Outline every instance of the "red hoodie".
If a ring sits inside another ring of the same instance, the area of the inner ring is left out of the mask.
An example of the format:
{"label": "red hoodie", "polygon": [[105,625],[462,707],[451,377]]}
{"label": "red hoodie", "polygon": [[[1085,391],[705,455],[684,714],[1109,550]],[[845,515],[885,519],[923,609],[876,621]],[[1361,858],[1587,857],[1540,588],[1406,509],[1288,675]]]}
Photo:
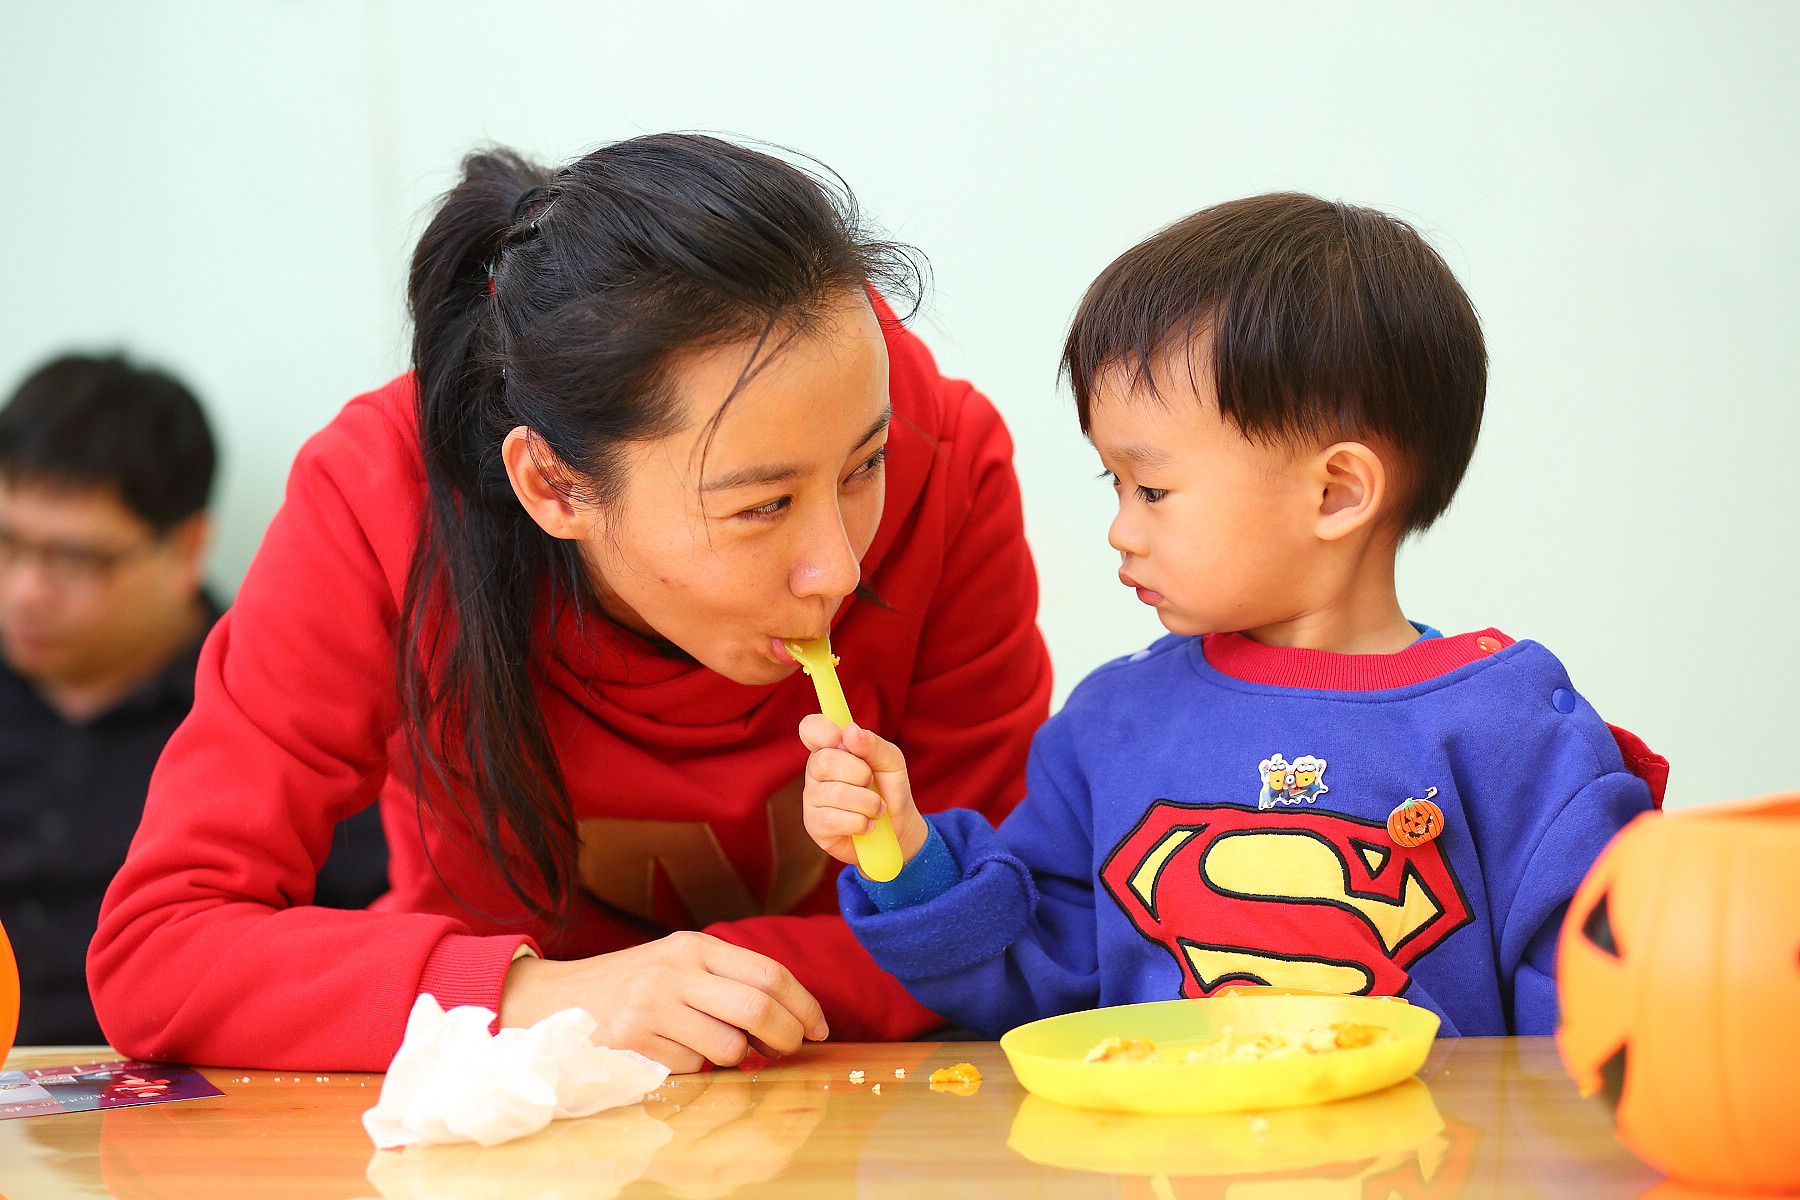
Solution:
{"label": "red hoodie", "polygon": [[[544,669],[539,695],[581,830],[583,892],[574,919],[559,931],[526,915],[489,859],[420,817],[400,761],[394,651],[397,616],[426,494],[409,376],[350,402],[297,456],[286,494],[230,611],[217,623],[200,656],[194,708],[160,758],[129,858],[109,889],[87,963],[96,1010],[112,1046],[131,1057],[262,1068],[385,1070],[417,993],[497,1010],[508,964],[525,941],[552,958],[580,958],[651,940],[672,929],[699,928],[782,961],[821,1002],[836,1037],[870,1040],[913,1037],[939,1022],[868,958],[837,913],[833,867],[800,827],[801,717],[817,707],[809,681],[799,673],[774,686],[748,687],[659,654],[630,635],[589,622],[584,642],[566,635]],[[888,325],[893,420],[884,516],[864,563],[865,577],[893,611],[855,600],[841,611],[832,636],[855,717],[905,748],[921,808],[975,807],[997,822],[1020,798],[1029,739],[1047,714],[1050,677],[1007,432],[991,404],[967,383],[944,379],[917,337]],[[390,849],[391,891],[366,912],[309,906],[337,821],[379,801]]]}

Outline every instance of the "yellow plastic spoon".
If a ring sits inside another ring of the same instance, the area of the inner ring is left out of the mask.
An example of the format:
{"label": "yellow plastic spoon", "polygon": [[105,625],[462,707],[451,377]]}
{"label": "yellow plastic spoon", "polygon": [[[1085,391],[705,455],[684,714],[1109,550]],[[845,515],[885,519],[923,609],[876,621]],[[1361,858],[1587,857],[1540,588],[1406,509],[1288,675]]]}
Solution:
{"label": "yellow plastic spoon", "polygon": [[[784,641],[784,645],[813,681],[818,698],[821,712],[842,729],[850,723],[851,715],[835,670],[837,659],[831,652],[828,637],[801,642]],[[876,818],[875,828],[867,834],[851,836],[860,869],[866,877],[879,882],[890,881],[898,875],[903,865],[901,851],[889,817],[885,810]]]}

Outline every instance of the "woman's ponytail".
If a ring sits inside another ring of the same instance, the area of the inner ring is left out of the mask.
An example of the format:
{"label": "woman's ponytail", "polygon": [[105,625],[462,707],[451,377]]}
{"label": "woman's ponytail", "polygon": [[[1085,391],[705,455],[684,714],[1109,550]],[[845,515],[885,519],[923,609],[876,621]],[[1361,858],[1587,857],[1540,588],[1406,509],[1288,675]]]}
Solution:
{"label": "woman's ponytail", "polygon": [[[533,623],[552,548],[514,499],[498,453],[499,440],[516,422],[506,408],[503,341],[492,280],[500,252],[514,234],[521,201],[550,183],[550,173],[503,148],[465,157],[462,180],[445,198],[416,248],[409,277],[418,424],[429,484],[426,525],[409,573],[399,643],[401,700],[422,819],[432,800],[444,801],[502,857],[503,876],[529,910],[543,917],[566,912],[574,870],[574,828],[560,771],[549,743],[529,666]],[[524,885],[531,874],[543,883],[542,891]],[[522,858],[529,872],[513,870],[512,858]]]}
{"label": "woman's ponytail", "polygon": [[[523,195],[550,182],[550,173],[507,149],[496,148],[465,157],[461,182],[447,194],[416,248],[409,275],[408,302],[414,329],[412,359],[418,388],[421,429],[429,455],[437,439],[447,436],[460,445],[476,430],[482,410],[480,391],[498,389],[499,365],[493,347],[483,343],[494,331],[492,270],[515,224],[514,214]],[[455,470],[465,464],[445,462],[444,466]],[[465,486],[473,480],[462,478],[455,481]]]}

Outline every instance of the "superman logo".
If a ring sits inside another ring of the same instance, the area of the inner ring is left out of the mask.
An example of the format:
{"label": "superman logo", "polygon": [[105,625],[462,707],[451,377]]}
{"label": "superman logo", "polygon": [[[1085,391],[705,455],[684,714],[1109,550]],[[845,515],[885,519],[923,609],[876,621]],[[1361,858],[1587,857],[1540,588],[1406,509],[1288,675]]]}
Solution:
{"label": "superman logo", "polygon": [[1099,872],[1103,884],[1142,935],[1169,950],[1182,970],[1182,996],[1203,997],[1231,983],[1251,983],[1347,994],[1398,995],[1410,980],[1407,967],[1472,919],[1466,898],[1444,855],[1441,838],[1408,849],[1394,845],[1384,824],[1321,811],[1248,809],[1230,805],[1187,805],[1159,799],[1111,853]]}

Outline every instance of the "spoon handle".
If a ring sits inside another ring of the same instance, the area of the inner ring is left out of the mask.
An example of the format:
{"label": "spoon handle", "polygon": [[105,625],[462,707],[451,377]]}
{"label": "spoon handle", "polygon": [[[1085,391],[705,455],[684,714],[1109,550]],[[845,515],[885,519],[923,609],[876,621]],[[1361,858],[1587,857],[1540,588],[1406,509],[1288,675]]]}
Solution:
{"label": "spoon handle", "polygon": [[[846,699],[835,670],[836,659],[831,653],[828,637],[804,642],[787,642],[787,647],[812,680],[818,697],[821,712],[842,729],[850,723],[851,717]],[[876,819],[874,828],[867,834],[851,836],[860,871],[871,880],[884,883],[897,876],[904,865],[897,838],[885,809]]]}

